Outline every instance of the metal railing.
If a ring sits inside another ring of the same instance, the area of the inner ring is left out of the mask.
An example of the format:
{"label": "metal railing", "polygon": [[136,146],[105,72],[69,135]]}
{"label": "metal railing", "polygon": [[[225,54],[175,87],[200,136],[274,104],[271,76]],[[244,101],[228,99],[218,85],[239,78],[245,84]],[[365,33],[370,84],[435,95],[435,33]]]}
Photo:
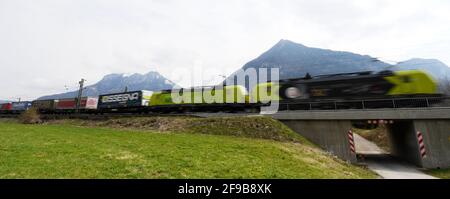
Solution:
{"label": "metal railing", "polygon": [[358,109],[386,109],[419,108],[450,108],[450,97],[418,97],[414,98],[400,98],[378,99],[345,100],[333,100],[319,101],[297,102],[280,102],[280,110],[335,110]]}

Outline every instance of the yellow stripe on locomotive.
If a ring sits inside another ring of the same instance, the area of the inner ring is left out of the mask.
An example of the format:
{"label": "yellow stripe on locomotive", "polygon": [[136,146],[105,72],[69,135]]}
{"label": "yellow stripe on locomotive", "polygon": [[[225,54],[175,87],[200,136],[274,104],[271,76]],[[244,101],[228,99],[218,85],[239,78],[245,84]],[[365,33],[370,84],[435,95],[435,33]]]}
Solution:
{"label": "yellow stripe on locomotive", "polygon": [[424,94],[437,94],[437,84],[432,77],[425,72],[417,70],[408,70],[404,71],[396,71],[393,76],[389,76],[384,78],[395,86],[389,91],[387,95],[401,95]]}

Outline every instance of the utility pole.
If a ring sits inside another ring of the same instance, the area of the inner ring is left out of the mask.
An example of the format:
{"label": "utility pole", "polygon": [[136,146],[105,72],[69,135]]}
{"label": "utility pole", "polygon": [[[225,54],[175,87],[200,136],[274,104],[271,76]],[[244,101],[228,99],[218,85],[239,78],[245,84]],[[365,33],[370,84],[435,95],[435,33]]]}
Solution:
{"label": "utility pole", "polygon": [[80,86],[78,93],[76,104],[76,112],[79,113],[79,109],[80,107],[82,94],[84,85],[84,83],[86,80],[82,78],[79,82]]}

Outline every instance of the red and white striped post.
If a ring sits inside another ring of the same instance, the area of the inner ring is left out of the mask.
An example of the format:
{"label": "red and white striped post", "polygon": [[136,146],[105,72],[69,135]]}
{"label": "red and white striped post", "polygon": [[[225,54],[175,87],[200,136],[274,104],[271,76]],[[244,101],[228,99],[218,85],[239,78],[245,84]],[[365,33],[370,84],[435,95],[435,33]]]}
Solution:
{"label": "red and white striped post", "polygon": [[426,150],[424,142],[422,133],[419,131],[417,131],[417,136],[419,145],[419,149],[421,157],[424,158],[426,157]]}
{"label": "red and white striped post", "polygon": [[349,130],[348,133],[348,137],[350,148],[350,150],[352,154],[356,154],[354,139],[353,133],[352,130]]}

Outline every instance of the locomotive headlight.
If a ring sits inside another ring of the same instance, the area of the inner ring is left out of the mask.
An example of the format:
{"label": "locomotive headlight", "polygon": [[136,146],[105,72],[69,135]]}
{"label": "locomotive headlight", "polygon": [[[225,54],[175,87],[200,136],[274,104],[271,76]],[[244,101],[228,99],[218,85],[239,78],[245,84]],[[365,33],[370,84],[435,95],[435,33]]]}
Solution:
{"label": "locomotive headlight", "polygon": [[285,92],[286,97],[290,98],[292,99],[297,98],[301,96],[301,91],[296,87],[290,87],[286,89]]}

